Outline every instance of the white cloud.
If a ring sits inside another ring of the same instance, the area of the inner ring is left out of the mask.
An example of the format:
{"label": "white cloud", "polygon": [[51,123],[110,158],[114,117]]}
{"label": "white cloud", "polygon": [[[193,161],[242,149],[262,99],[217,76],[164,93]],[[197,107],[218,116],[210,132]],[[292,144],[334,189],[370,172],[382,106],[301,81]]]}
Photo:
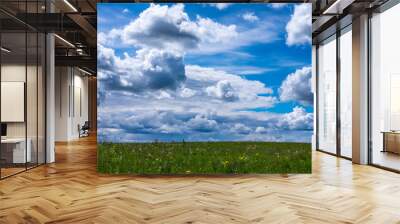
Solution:
{"label": "white cloud", "polygon": [[275,69],[273,68],[269,68],[253,66],[244,66],[231,65],[227,66],[219,66],[213,67],[218,70],[222,70],[231,73],[241,75],[258,75],[263,74],[267,72],[272,71]]}
{"label": "white cloud", "polygon": [[123,27],[113,29],[107,32],[102,32],[98,34],[98,43],[107,46],[115,48],[129,47],[144,48],[163,48],[163,49],[200,54],[211,54],[225,52],[231,52],[241,47],[250,45],[254,43],[265,43],[274,41],[278,39],[278,32],[273,23],[266,21],[254,28],[239,27],[233,24],[223,24],[208,18],[204,18],[198,15],[195,19],[191,19],[185,11],[183,4],[176,4],[171,6],[151,4],[149,8],[140,13],[139,16]]}
{"label": "white cloud", "polygon": [[185,73],[185,69],[182,56],[175,52],[168,52],[163,50],[151,49],[142,49],[137,51],[135,56],[133,58],[126,53],[124,58],[121,58],[115,55],[114,50],[98,45],[98,52],[99,80],[110,89],[131,92],[140,92],[146,89],[158,90],[167,89],[176,89],[186,78]]}
{"label": "white cloud", "polygon": [[250,22],[254,22],[259,20],[259,18],[252,12],[248,12],[242,15],[242,17],[243,19]]}
{"label": "white cloud", "polygon": [[122,12],[125,13],[129,13],[130,12],[129,9],[125,8],[125,10],[124,8]]}
{"label": "white cloud", "polygon": [[220,10],[223,10],[227,8],[233,4],[234,3],[209,3],[210,6],[215,7]]}
{"label": "white cloud", "polygon": [[279,87],[280,99],[282,101],[296,101],[305,106],[313,104],[313,95],[311,91],[311,78],[312,76],[311,71],[311,67],[303,67],[302,69],[298,69],[293,73],[289,74],[286,78],[282,83],[280,89]]}
{"label": "white cloud", "polygon": [[151,4],[149,8],[140,13],[140,15],[121,30],[120,34],[124,43],[128,44],[132,44],[137,46],[166,47],[178,48],[179,47],[191,48],[197,46],[199,40],[194,32],[195,24],[192,24],[188,16],[184,11],[184,4],[177,4],[170,7],[153,4]]}
{"label": "white cloud", "polygon": [[197,91],[187,88],[182,88],[181,93],[180,91],[180,96],[184,98],[189,98],[194,96],[197,92]]}
{"label": "white cloud", "polygon": [[214,85],[221,81],[228,82],[231,87],[236,90],[237,94],[239,98],[244,99],[252,100],[256,99],[258,95],[263,94],[272,94],[273,90],[265,85],[265,84],[259,81],[246,79],[238,75],[228,73],[222,70],[218,70],[211,68],[202,67],[195,65],[185,65],[186,75],[188,79],[193,80],[204,83],[203,86],[207,84]]}
{"label": "white cloud", "polygon": [[122,28],[112,30],[107,33],[99,33],[99,43],[104,44],[133,45],[137,47],[145,47],[170,49],[184,51],[191,49],[197,49],[200,44],[211,44],[227,42],[238,35],[235,25],[224,25],[216,22],[208,18],[203,18],[199,16],[195,20],[191,20],[185,11],[183,4],[176,4],[172,6],[151,4],[149,8],[140,13],[138,17]]}
{"label": "white cloud", "polygon": [[[217,107],[221,100],[230,102],[225,110],[240,110],[259,107],[268,108],[273,106],[277,101],[276,97],[268,95],[273,93],[272,89],[268,87],[262,82],[254,80],[247,80],[246,78],[220,70],[192,65],[183,66],[183,58],[177,53],[153,49],[146,49],[138,50],[135,56],[131,56],[127,54],[123,57],[116,56],[114,50],[98,45],[98,64],[99,68],[98,77],[101,82],[100,85],[99,97],[104,101],[108,102],[113,100],[103,100],[111,95],[116,95],[115,91],[137,94],[125,101],[127,104],[136,105],[163,107],[167,109],[174,105],[181,108],[192,106],[192,110],[203,111]],[[162,98],[163,102],[156,105],[150,105],[150,101],[158,102]],[[126,95],[122,95],[115,98],[117,103]],[[202,108],[198,108],[197,102],[203,102]],[[178,96],[182,101],[176,100]],[[171,98],[172,102],[167,101]]]}
{"label": "white cloud", "polygon": [[[108,48],[107,48],[99,44],[98,45],[98,52],[97,59],[99,63],[98,64],[99,69],[102,70],[113,70],[116,63],[115,58],[116,58],[114,49]],[[102,74],[99,74],[99,78],[101,79],[102,77],[103,79]]]}
{"label": "white cloud", "polygon": [[266,127],[262,127],[258,126],[260,127],[256,127],[255,132],[260,134],[267,133],[268,129],[264,128]]}
{"label": "white cloud", "polygon": [[245,134],[243,135],[249,134],[252,130],[252,129],[241,123],[237,123],[232,127],[231,132],[239,134]]}
{"label": "white cloud", "polygon": [[206,92],[207,92],[209,96],[213,96],[222,100],[227,101],[234,101],[238,99],[238,97],[234,89],[231,85],[229,81],[225,80],[221,80],[214,86],[210,86],[206,88]]}
{"label": "white cloud", "polygon": [[271,3],[269,4],[272,8],[276,9],[280,9],[285,7],[289,4],[285,3]]}
{"label": "white cloud", "polygon": [[286,43],[288,46],[308,44],[311,43],[311,29],[312,23],[311,16],[311,3],[305,3],[303,4],[295,5],[294,12],[291,17],[290,21],[287,23],[286,28],[287,34]]}
{"label": "white cloud", "polygon": [[173,98],[170,93],[169,93],[166,91],[158,91],[157,95],[154,97],[157,99],[171,99]]}
{"label": "white cloud", "polygon": [[203,18],[199,16],[197,16],[197,21],[196,23],[197,27],[192,27],[194,28],[193,30],[202,41],[206,43],[219,43],[228,42],[230,38],[235,38],[239,35],[237,29],[236,25],[224,25],[214,21],[212,19],[208,18]]}
{"label": "white cloud", "polygon": [[201,132],[209,132],[215,130],[217,127],[217,123],[215,120],[211,120],[209,119],[204,115],[197,114],[194,118],[191,119],[186,123],[188,128]]}
{"label": "white cloud", "polygon": [[[293,111],[285,114],[263,114],[261,117],[258,113],[250,112],[220,113],[215,111],[213,112],[198,112],[177,110],[172,107],[168,110],[160,110],[156,108],[148,109],[141,108],[141,104],[133,108],[125,108],[121,111],[111,108],[103,108],[99,112],[99,133],[117,133],[121,137],[120,141],[152,141],[155,139],[163,138],[163,134],[167,134],[163,140],[175,140],[180,138],[196,141],[209,140],[207,139],[238,141],[244,140],[279,141],[296,141],[309,142],[312,130],[313,118],[312,113],[307,113],[303,107],[295,107]],[[100,136],[100,140],[108,137],[106,136]]]}
{"label": "white cloud", "polygon": [[296,130],[303,130],[301,129],[308,130],[312,130],[313,126],[313,114],[311,113],[307,113],[305,109],[302,107],[295,107],[292,112],[283,115],[281,119],[279,120],[278,125],[278,126],[287,129]]}
{"label": "white cloud", "polygon": [[253,28],[241,27],[239,32],[239,28],[234,29],[236,30],[234,35],[232,34],[228,37],[224,38],[220,38],[221,41],[217,42],[200,42],[198,49],[192,50],[191,53],[199,54],[230,53],[239,48],[252,45],[258,43],[270,43],[279,39],[277,28],[274,24],[268,21],[264,21],[263,23]]}

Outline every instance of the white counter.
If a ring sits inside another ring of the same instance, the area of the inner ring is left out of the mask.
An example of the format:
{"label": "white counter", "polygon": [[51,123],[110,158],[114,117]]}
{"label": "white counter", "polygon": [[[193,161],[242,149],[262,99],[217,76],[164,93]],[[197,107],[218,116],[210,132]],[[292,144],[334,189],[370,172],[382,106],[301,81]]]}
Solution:
{"label": "white counter", "polygon": [[32,158],[31,150],[32,142],[30,138],[27,138],[27,143],[26,152],[25,149],[25,138],[4,138],[6,139],[1,139],[1,144],[10,144],[14,145],[13,150],[13,163],[20,163],[31,162],[31,156]]}

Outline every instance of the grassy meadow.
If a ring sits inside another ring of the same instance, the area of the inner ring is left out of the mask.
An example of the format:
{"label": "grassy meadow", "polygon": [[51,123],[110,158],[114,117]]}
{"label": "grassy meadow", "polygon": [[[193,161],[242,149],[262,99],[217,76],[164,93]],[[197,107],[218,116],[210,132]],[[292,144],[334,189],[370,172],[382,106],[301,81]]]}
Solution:
{"label": "grassy meadow", "polygon": [[287,143],[265,142],[180,142],[178,143],[102,143],[98,145],[98,170],[100,173],[119,174],[235,174],[258,173],[311,173],[311,145],[306,143]]}

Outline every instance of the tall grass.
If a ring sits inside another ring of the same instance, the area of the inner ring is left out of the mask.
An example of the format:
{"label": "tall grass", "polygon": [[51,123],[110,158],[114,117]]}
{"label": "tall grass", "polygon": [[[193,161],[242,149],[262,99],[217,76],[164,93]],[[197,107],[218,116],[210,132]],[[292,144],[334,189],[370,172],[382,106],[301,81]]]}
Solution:
{"label": "tall grass", "polygon": [[182,142],[180,143],[102,143],[98,145],[98,171],[102,173],[121,174],[234,174],[257,173],[311,173],[311,144],[301,143],[250,142]]}

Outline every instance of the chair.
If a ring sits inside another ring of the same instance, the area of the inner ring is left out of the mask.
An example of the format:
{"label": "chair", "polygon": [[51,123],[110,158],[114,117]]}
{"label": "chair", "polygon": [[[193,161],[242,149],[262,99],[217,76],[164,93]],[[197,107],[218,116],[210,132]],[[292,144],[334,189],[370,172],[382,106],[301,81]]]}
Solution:
{"label": "chair", "polygon": [[80,128],[80,125],[78,125],[79,134],[79,138],[84,137],[85,137],[89,136],[89,132],[90,126],[89,121],[85,121],[85,122]]}

